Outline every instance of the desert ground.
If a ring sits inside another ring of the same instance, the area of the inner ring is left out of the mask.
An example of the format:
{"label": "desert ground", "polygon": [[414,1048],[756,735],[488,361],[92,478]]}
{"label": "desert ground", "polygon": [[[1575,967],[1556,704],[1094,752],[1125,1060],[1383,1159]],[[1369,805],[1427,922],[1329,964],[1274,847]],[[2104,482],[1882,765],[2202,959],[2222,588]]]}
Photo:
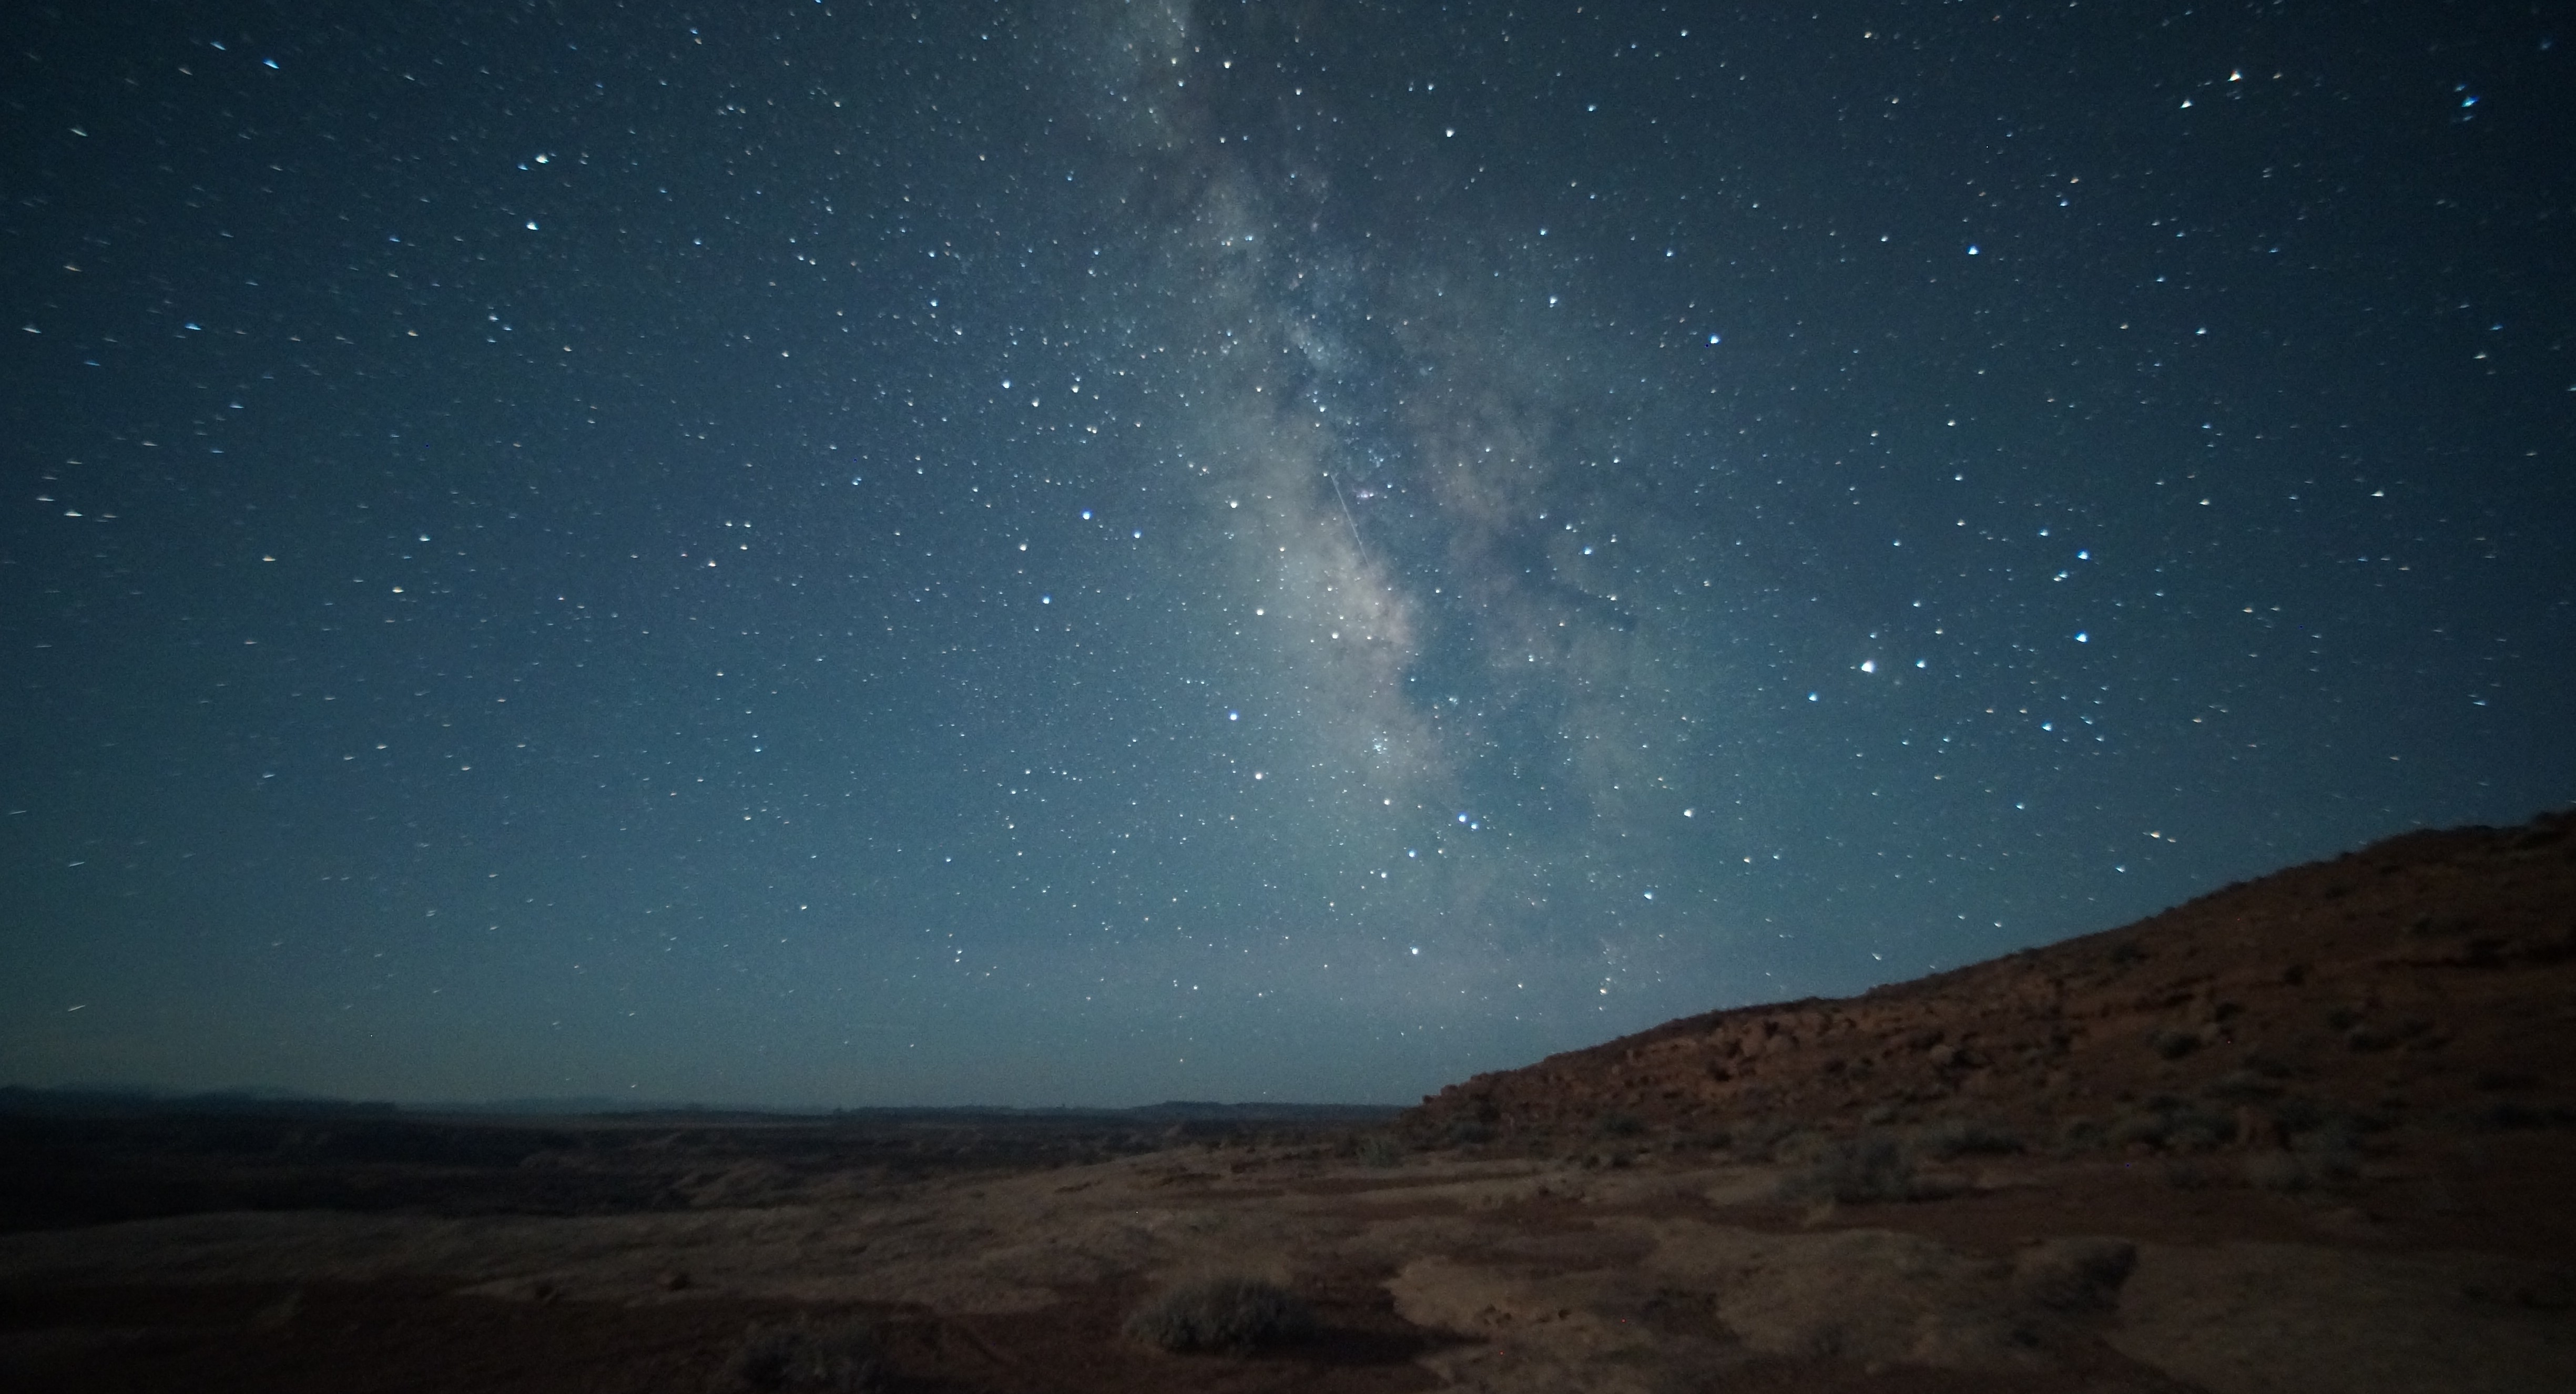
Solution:
{"label": "desert ground", "polygon": [[[2142,923],[1846,999],[1730,1009],[1454,1086],[1403,1113],[1181,1109],[1114,1114],[890,1113],[771,1119],[688,1114],[529,1119],[318,1109],[123,1107],[16,1090],[0,1117],[0,1385],[28,1390],[360,1390],[1549,1391],[2570,1391],[2576,1377],[2576,817],[2413,835],[2209,895]],[[1214,1349],[1168,1350],[1130,1316],[1207,1279],[1249,1279],[1303,1312]]]}

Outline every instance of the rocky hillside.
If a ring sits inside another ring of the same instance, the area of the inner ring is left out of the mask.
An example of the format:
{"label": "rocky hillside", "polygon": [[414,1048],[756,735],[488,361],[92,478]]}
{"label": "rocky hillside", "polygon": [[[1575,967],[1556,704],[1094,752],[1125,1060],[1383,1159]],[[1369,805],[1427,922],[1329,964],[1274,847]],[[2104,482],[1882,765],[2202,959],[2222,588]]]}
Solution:
{"label": "rocky hillside", "polygon": [[2418,832],[2218,891],[2130,926],[1845,998],[1720,1010],[1449,1087],[1406,1115],[1404,1131],[1417,1145],[1472,1144],[1531,1151],[1685,1149],[1799,1131],[1849,1135],[1880,1127],[1945,1136],[1951,1143],[2179,1151],[2280,1146],[2309,1135],[2562,1125],[2576,1116],[2576,811],[2517,827]]}

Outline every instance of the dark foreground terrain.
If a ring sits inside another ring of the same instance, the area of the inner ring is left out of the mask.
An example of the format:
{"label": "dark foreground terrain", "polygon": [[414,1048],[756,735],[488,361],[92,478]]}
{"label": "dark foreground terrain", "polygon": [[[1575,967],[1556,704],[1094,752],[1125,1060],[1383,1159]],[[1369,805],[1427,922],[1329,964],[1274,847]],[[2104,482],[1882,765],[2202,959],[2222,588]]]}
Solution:
{"label": "dark foreground terrain", "polygon": [[[893,1111],[787,1119],[689,1113],[571,1118],[424,1116],[378,1108],[129,1101],[0,1090],[0,1389],[263,1390],[1638,1391],[2531,1391],[2576,1389],[2576,831],[2564,815],[2514,829],[2421,833],[2208,896],[2137,925],[1847,999],[1726,1010],[1453,1087],[1409,1112],[1169,1108],[1114,1114]],[[1209,1278],[1262,1297],[1212,1350],[1168,1351],[1205,1311],[1155,1299]]]}
{"label": "dark foreground terrain", "polygon": [[320,1210],[448,1215],[597,1215],[758,1204],[774,1196],[864,1192],[933,1178],[1086,1164],[1191,1143],[1298,1145],[1390,1121],[1397,1110],[1367,1107],[1171,1104],[1128,1110],[869,1109],[818,1115],[764,1115],[693,1110],[569,1115],[414,1113],[379,1104],[277,1103],[221,1094],[168,1101],[112,1094],[0,1089],[0,1233],[229,1210]]}

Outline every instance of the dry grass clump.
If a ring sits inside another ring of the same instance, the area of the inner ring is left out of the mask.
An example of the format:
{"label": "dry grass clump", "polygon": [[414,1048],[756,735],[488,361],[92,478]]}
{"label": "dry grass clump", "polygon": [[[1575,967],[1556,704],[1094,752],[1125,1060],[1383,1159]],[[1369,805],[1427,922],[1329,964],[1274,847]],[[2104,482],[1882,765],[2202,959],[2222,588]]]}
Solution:
{"label": "dry grass clump", "polygon": [[2113,1121],[2106,1134],[2107,1142],[2120,1147],[2140,1145],[2153,1150],[2181,1153],[2207,1152],[2236,1139],[2235,1118],[2164,1096],[2147,1100],[2145,1108],[2128,1111]]}
{"label": "dry grass clump", "polygon": [[2134,1269],[2137,1257],[2135,1243],[2124,1239],[2086,1236],[2050,1239],[2024,1248],[2016,1257],[2011,1277],[2016,1293],[2059,1312],[2115,1308],[2118,1290]]}
{"label": "dry grass clump", "polygon": [[2328,1127],[2299,1136],[2290,1150],[2269,1150],[2249,1155],[2244,1164],[2244,1180],[2254,1187],[2285,1192],[2296,1192],[2331,1187],[2351,1180],[2360,1173],[2360,1154],[2348,1130]]}
{"label": "dry grass clump", "polygon": [[1240,1351],[1292,1342],[1308,1336],[1314,1327],[1310,1309],[1292,1293],[1274,1283],[1228,1275],[1185,1283],[1159,1293],[1129,1314],[1122,1329],[1129,1338],[1171,1352]]}
{"label": "dry grass clump", "polygon": [[1951,1194],[1953,1188],[1918,1173],[1913,1152],[1898,1139],[1882,1135],[1865,1135],[1851,1140],[1827,1142],[1805,1167],[1783,1175],[1777,1187],[1781,1198],[1791,1200],[1828,1201],[1845,1204],[1936,1199]]}
{"label": "dry grass clump", "polygon": [[865,1394],[885,1388],[886,1374],[872,1331],[857,1322],[817,1326],[803,1321],[792,1324],[753,1324],[724,1366],[716,1388],[728,1394],[754,1390],[761,1394]]}
{"label": "dry grass clump", "polygon": [[2285,1150],[2271,1150],[2248,1155],[2243,1164],[2244,1178],[2249,1185],[2263,1189],[2286,1192],[2306,1190],[2313,1183],[2308,1169],[2299,1157]]}
{"label": "dry grass clump", "polygon": [[1915,1141],[1916,1150],[1933,1157],[1947,1159],[1969,1154],[2008,1154],[2023,1151],[2024,1143],[2018,1134],[2000,1125],[1976,1119],[1955,1117],[1939,1121],[1921,1130]]}
{"label": "dry grass clump", "polygon": [[1445,1136],[1446,1143],[1451,1146],[1479,1146],[1492,1142],[1495,1136],[1494,1129],[1486,1123],[1472,1119],[1455,1122],[1449,1128]]}

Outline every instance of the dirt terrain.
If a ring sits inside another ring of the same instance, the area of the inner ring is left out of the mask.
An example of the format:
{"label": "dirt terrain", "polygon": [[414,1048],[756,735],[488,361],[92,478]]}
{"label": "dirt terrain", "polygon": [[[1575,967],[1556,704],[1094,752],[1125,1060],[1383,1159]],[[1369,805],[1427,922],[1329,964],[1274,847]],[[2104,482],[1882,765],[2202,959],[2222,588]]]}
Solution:
{"label": "dirt terrain", "polygon": [[[1852,998],[1723,1011],[1452,1087],[1399,1117],[1174,1110],[1123,1115],[882,1114],[827,1118],[441,1119],[355,1110],[197,1112],[0,1103],[0,1387],[35,1389],[371,1390],[1540,1391],[2538,1391],[2576,1386],[2576,817],[2417,835],[2215,893],[2136,925]],[[1214,1275],[1270,1281],[1312,1314],[1295,1341],[1173,1355],[1120,1330],[1154,1292]],[[830,1347],[866,1355],[830,1368],[760,1362],[757,1352]]]}

